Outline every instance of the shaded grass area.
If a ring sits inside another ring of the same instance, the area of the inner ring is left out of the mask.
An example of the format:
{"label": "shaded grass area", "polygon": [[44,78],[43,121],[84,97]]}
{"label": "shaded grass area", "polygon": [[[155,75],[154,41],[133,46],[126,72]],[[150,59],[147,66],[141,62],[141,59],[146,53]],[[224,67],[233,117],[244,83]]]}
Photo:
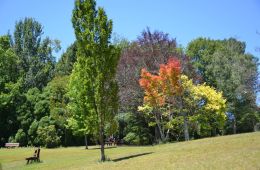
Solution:
{"label": "shaded grass area", "polygon": [[260,169],[260,132],[251,133],[227,136],[202,139],[193,141],[159,145],[153,146],[131,147],[124,146],[115,148],[115,146],[105,150],[107,156],[110,161],[101,164],[98,160],[100,156],[100,151],[94,147],[86,151],[83,147],[74,147],[51,149],[41,148],[41,163],[34,163],[27,165],[26,164],[25,158],[33,155],[34,148],[0,149],[0,170],[23,169],[73,169],[92,169],[96,170],[101,169],[151,169],[219,169]]}

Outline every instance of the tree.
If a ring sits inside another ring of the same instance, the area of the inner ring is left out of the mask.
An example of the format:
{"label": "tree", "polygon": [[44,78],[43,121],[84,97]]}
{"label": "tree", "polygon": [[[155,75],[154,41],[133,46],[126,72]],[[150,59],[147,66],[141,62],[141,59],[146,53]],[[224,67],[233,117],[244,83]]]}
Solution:
{"label": "tree", "polygon": [[99,140],[101,147],[101,161],[105,161],[104,144],[104,137],[105,125],[113,121],[118,109],[118,98],[117,94],[118,90],[115,78],[116,69],[119,58],[120,51],[112,45],[111,46],[110,40],[112,29],[112,21],[107,19],[107,16],[103,8],[96,9],[96,2],[93,0],[76,0],[73,14],[72,21],[77,41],[77,61],[73,68],[73,70],[70,81],[70,94],[73,102],[78,105],[80,112],[76,112],[75,117],[79,114],[82,115],[82,119],[87,118],[87,123],[85,124],[89,130],[89,128],[96,128],[98,124]]}
{"label": "tree", "polygon": [[[145,90],[144,102],[143,106],[138,108],[152,118],[151,126],[155,123],[158,127],[162,141],[168,140],[169,134],[171,129],[175,125],[179,126],[179,120],[183,120],[183,129],[185,140],[189,140],[189,129],[188,125],[189,119],[198,121],[203,128],[208,126],[208,130],[213,130],[217,128],[222,129],[224,125],[225,117],[225,101],[222,96],[222,94],[217,92],[209,86],[204,85],[194,85],[192,81],[187,78],[189,77],[182,75],[181,77],[181,69],[180,62],[176,59],[170,58],[167,64],[160,64],[159,75],[153,75],[144,69],[143,69],[141,74],[140,85]],[[179,119],[181,115],[182,119]]]}
{"label": "tree", "polygon": [[54,125],[50,125],[46,126],[43,127],[41,125],[37,130],[38,139],[40,144],[43,146],[47,147],[48,148],[53,148],[59,146],[60,142],[60,138],[57,134],[57,133],[56,129]]}
{"label": "tree", "polygon": [[19,59],[19,70],[20,74],[23,78],[23,86],[24,92],[31,88],[36,87],[41,90],[43,89],[52,78],[54,69],[55,59],[52,53],[61,49],[59,40],[52,40],[49,38],[42,39],[43,31],[43,26],[38,22],[31,18],[26,18],[17,22],[15,26],[14,36],[14,45],[13,43],[14,50]]}
{"label": "tree", "polygon": [[[176,59],[170,58],[167,64],[166,65],[162,64],[160,65],[159,74],[160,75],[153,75],[148,72],[144,69],[142,70],[141,74],[141,78],[139,82],[141,87],[145,90],[144,103],[149,107],[156,108],[158,109],[153,111],[155,121],[159,130],[160,135],[162,141],[165,141],[164,129],[163,120],[163,115],[160,111],[159,109],[167,102],[172,104],[174,103],[173,99],[176,94],[177,96],[179,92],[180,94],[180,75],[181,71],[180,62]],[[165,116],[168,117],[168,115]]]}
{"label": "tree", "polygon": [[10,37],[7,35],[3,36],[0,36],[0,92],[0,132],[1,130],[0,137],[0,146],[3,146],[5,142],[7,142],[8,138],[15,133],[18,129],[18,123],[16,117],[17,117],[17,113],[16,111],[23,98],[20,92],[20,87],[21,83],[18,79],[19,74],[17,73],[18,71],[18,58],[15,54],[14,50],[12,49],[10,41],[11,41]]}
{"label": "tree", "polygon": [[182,88],[183,90],[182,95],[183,107],[189,118],[190,125],[195,126],[196,133],[200,136],[215,136],[217,133],[222,134],[225,123],[226,117],[226,100],[223,98],[222,93],[217,91],[213,88],[205,84],[206,83],[202,84],[194,85],[191,79],[190,81],[187,76],[183,75],[181,76]]}
{"label": "tree", "polygon": [[[117,72],[117,79],[119,87],[120,106],[119,110],[121,115],[122,114],[130,112],[134,114],[133,118],[136,118],[136,123],[146,122],[144,121],[139,121],[140,119],[144,119],[144,116],[138,112],[138,106],[142,105],[143,101],[143,93],[142,89],[139,85],[139,81],[140,75],[142,68],[146,68],[146,70],[153,74],[157,72],[161,64],[167,62],[170,56],[176,56],[181,62],[183,72],[190,77],[194,78],[194,82],[196,79],[194,72],[189,60],[185,55],[182,49],[177,46],[176,40],[170,37],[169,34],[159,31],[152,31],[147,27],[141,34],[138,39],[128,44],[123,38],[121,43],[117,43],[121,48],[123,46]],[[155,125],[154,131],[155,139],[157,142],[160,138],[157,127]],[[146,124],[138,124],[147,129],[152,129]],[[151,134],[147,134],[148,137]]]}
{"label": "tree", "polygon": [[55,75],[58,76],[70,75],[72,71],[74,63],[76,62],[76,53],[77,49],[76,42],[73,43],[73,44],[68,47],[65,53],[63,53],[61,57],[55,67]]}
{"label": "tree", "polygon": [[48,83],[47,87],[44,90],[44,92],[49,94],[49,107],[50,111],[49,111],[51,119],[55,120],[55,124],[59,130],[59,135],[62,136],[63,141],[62,142],[63,145],[67,146],[68,141],[67,140],[68,136],[67,129],[66,124],[67,126],[67,120],[69,116],[68,114],[67,107],[69,100],[67,95],[68,89],[69,76],[56,76],[52,81]]}
{"label": "tree", "polygon": [[151,129],[147,126],[146,126],[148,123],[146,118],[145,120],[145,116],[131,113],[122,113],[118,115],[118,120],[120,125],[119,134],[120,132],[119,137],[123,138],[123,139],[126,144],[135,145],[147,145],[152,143],[152,138]]}
{"label": "tree", "polygon": [[189,43],[187,50],[187,54],[191,57],[194,66],[202,76],[203,80],[209,85],[216,88],[217,90],[222,91],[224,96],[227,100],[227,104],[230,122],[229,120],[227,123],[232,122],[233,133],[236,133],[236,131],[243,132],[244,125],[240,124],[240,120],[244,117],[243,115],[249,112],[256,108],[256,93],[259,89],[259,86],[257,82],[258,73],[257,70],[258,63],[258,59],[250,54],[246,54],[245,51],[246,44],[237,40],[233,38],[222,40],[214,40],[202,38],[199,38]]}
{"label": "tree", "polygon": [[26,137],[27,139],[25,132],[24,133],[23,129],[19,129],[16,134],[15,137],[15,141],[21,144],[19,145],[21,146],[25,146],[26,142],[27,144],[27,140]]}

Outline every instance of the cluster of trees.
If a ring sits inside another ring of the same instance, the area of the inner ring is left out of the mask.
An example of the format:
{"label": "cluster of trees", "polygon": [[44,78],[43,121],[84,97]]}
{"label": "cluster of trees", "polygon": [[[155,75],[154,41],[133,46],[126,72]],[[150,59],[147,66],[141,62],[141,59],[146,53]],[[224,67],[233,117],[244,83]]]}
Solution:
{"label": "cluster of trees", "polygon": [[171,136],[176,138],[177,141],[180,136],[180,132],[184,132],[185,140],[189,140],[189,132],[194,131],[192,132],[198,136],[209,136],[216,135],[217,131],[222,131],[224,126],[226,116],[225,113],[226,109],[225,102],[226,102],[221,93],[217,92],[211,87],[204,84],[196,85],[184,75],[181,75],[181,67],[178,59],[170,58],[166,65],[162,64],[161,63],[158,75],[154,75],[143,69],[141,73],[140,85],[145,91],[143,106],[139,106],[139,111],[145,112],[150,119],[150,126],[156,125],[160,135],[160,139],[163,141],[167,141]]}
{"label": "cluster of trees", "polygon": [[[13,35],[9,34],[0,37],[0,73],[1,71],[0,84],[0,143],[2,147],[7,142],[17,141],[23,146],[28,145],[54,147],[61,145],[76,144],[81,144],[73,136],[71,131],[68,132],[66,126],[66,105],[68,101],[67,92],[67,84],[73,63],[76,59],[75,50],[75,44],[68,48],[66,53],[62,55],[61,59],[57,64],[53,53],[60,49],[60,42],[57,40],[53,40],[47,37],[43,39],[43,26],[38,22],[31,18],[26,18],[16,23]],[[65,64],[71,64],[69,67]]]}
{"label": "cluster of trees", "polygon": [[[259,129],[260,113],[255,101],[259,87],[257,67],[259,63],[256,57],[245,52],[246,44],[233,38],[222,40],[216,40],[205,38],[198,38],[190,42],[186,49],[179,47],[174,39],[170,38],[168,34],[158,31],[151,32],[148,27],[136,40],[130,42],[123,38],[117,38],[111,43],[112,21],[108,19],[105,11],[101,8],[96,9],[96,4],[94,0],[81,1],[77,0],[73,12],[72,22],[75,30],[76,40],[66,51],[57,62],[53,54],[60,49],[60,41],[47,38],[43,38],[43,26],[32,18],[26,18],[16,23],[13,35],[7,34],[0,37],[0,146],[9,141],[15,141],[25,145],[37,145],[49,147],[76,145],[80,145],[85,142],[104,144],[104,138],[112,134],[119,139],[123,139],[126,144],[142,145],[156,143],[162,141],[176,141],[193,139],[221,134],[239,133],[253,131]],[[105,159],[103,146],[100,158]]]}

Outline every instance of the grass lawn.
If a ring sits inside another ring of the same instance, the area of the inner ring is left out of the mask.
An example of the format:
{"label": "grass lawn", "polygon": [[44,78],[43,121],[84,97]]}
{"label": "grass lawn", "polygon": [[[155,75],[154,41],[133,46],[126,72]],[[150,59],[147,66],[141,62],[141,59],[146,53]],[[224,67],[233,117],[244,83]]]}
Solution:
{"label": "grass lawn", "polygon": [[25,157],[32,156],[34,148],[0,149],[0,169],[7,170],[15,169],[19,170],[24,169],[35,169],[39,170],[54,169],[95,169],[93,170],[104,169],[108,170],[115,169],[133,169],[148,170],[152,169],[156,170],[161,169],[211,169],[253,169],[260,170],[260,132],[254,132],[256,133],[251,133],[227,136],[210,138],[185,142],[158,145],[156,146],[132,147],[124,146],[115,148],[111,147],[106,149],[105,152],[108,157],[111,161],[100,163],[98,160],[100,156],[100,150],[96,147],[92,147],[88,150],[85,150],[84,147],[73,147],[53,149],[41,148],[41,162],[26,165]]}

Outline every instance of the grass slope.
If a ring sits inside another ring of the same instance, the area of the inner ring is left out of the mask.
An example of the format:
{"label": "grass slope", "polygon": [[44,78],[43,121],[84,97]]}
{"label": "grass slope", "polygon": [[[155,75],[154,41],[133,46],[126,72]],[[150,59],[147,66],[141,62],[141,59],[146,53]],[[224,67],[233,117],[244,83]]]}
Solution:
{"label": "grass slope", "polygon": [[107,148],[105,151],[111,161],[103,163],[98,162],[100,151],[94,147],[86,151],[83,147],[75,147],[52,149],[41,149],[41,163],[35,163],[27,165],[24,158],[32,155],[34,150],[33,148],[0,149],[0,169],[7,170],[12,169],[38,169],[92,169],[96,170],[101,169],[121,169],[133,169],[148,170],[152,169],[156,170],[161,169],[238,169],[260,169],[260,132],[255,133],[251,133],[211,138],[209,138],[198,140],[153,146],[139,147],[127,147]]}

